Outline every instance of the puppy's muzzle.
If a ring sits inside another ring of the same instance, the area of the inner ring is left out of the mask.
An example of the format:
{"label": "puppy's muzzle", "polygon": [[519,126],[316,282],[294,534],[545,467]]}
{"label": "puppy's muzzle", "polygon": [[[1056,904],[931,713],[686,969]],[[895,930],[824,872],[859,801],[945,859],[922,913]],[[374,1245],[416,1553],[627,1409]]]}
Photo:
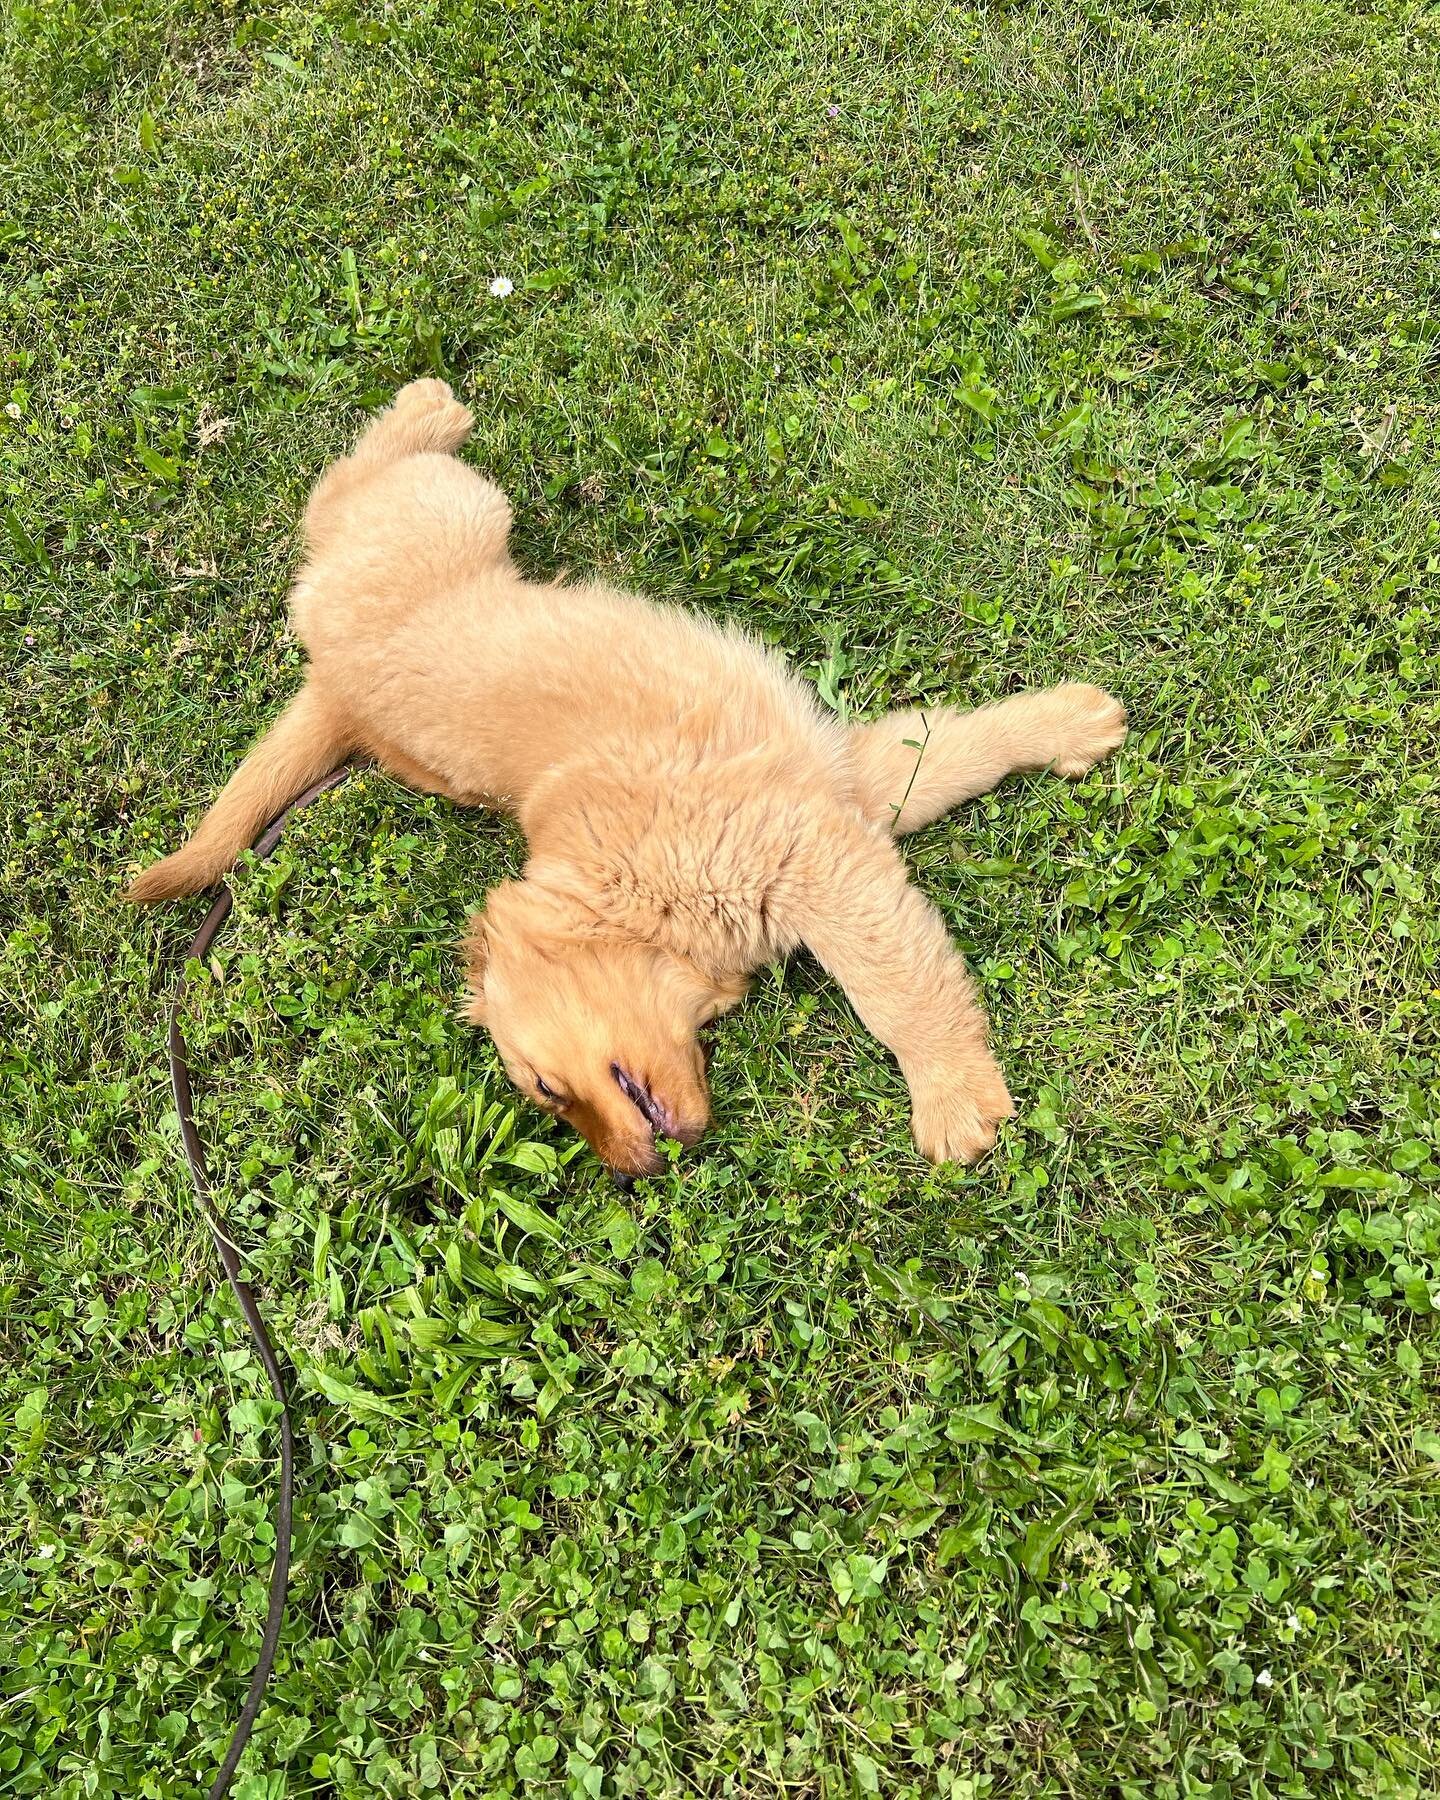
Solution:
{"label": "puppy's muzzle", "polygon": [[[704,1131],[704,1122],[683,1119],[643,1081],[634,1076],[620,1064],[614,1062],[611,1066],[611,1074],[617,1085],[648,1128],[651,1141],[662,1134],[673,1138],[688,1148],[698,1142]],[[613,1170],[614,1178],[621,1189],[628,1190],[636,1178],[635,1172]],[[654,1169],[640,1171],[654,1174],[661,1166],[659,1156],[654,1156]]]}
{"label": "puppy's muzzle", "polygon": [[669,1133],[671,1124],[665,1106],[650,1092],[649,1088],[632,1076],[617,1063],[611,1065],[612,1076],[621,1090],[641,1114],[649,1126],[653,1137],[662,1132]]}

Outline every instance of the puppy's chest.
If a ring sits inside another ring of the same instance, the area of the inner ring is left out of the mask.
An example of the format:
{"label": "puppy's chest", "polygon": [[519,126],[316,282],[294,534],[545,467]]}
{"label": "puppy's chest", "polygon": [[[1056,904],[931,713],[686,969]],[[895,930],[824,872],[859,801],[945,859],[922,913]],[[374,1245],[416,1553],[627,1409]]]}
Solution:
{"label": "puppy's chest", "polygon": [[758,795],[696,796],[679,794],[657,808],[650,828],[614,854],[605,884],[609,900],[627,929],[718,971],[745,971],[793,946],[785,941],[786,893],[795,876],[806,834],[805,809],[793,801]]}

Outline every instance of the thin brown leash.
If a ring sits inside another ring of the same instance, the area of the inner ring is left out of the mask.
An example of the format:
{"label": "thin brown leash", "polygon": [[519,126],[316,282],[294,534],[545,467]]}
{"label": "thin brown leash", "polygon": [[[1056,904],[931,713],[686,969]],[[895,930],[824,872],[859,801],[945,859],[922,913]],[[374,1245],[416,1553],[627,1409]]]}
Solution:
{"label": "thin brown leash", "polygon": [[[191,1076],[181,1021],[189,961],[205,957],[234,904],[229,887],[222,887],[189,949],[175,986],[168,1033],[169,1066],[184,1152],[202,1214],[211,1233],[229,1285],[237,1301],[280,1408],[280,1485],[275,1520],[276,1549],[270,1579],[266,1624],[247,1695],[224,1760],[209,1791],[209,1800],[223,1800],[253,1729],[273,1665],[283,1621],[292,1548],[294,1468],[293,1430],[281,1366],[226,1222],[214,1204],[204,1152],[193,1114]],[[333,771],[299,796],[268,824],[253,845],[254,855],[263,859],[274,849],[289,818],[341,782],[349,772],[348,764]]]}

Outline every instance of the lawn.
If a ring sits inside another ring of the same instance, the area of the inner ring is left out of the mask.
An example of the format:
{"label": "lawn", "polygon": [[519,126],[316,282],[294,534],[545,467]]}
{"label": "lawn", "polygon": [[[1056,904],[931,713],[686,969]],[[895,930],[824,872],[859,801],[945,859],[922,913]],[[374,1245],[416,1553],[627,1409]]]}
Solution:
{"label": "lawn", "polygon": [[245,1693],[274,1545],[275,1411],[187,1187],[164,1061],[165,1001],[202,907],[126,910],[122,880],[177,837],[299,678],[282,606],[306,487],[404,379],[443,372],[478,412],[470,458],[512,494],[525,567],[600,571],[762,632],[848,713],[1086,678],[1123,696],[1134,728],[1123,754],[1077,785],[1024,777],[909,843],[912,865],[974,962],[1021,1115],[980,1170],[930,1170],[909,1146],[903,1081],[811,963],[770,969],[715,1037],[713,1137],[628,1197],[506,1085],[488,1042],[456,1019],[463,915],[523,854],[516,830],[363,772],[302,815],[272,860],[240,873],[236,916],[194,984],[190,1034],[216,1185],[293,1373],[299,1468],[292,1602],[273,1684],[234,1792],[244,1800],[383,1795],[1165,1797],[1429,1796],[1440,1764],[1440,931],[1435,906],[1440,738],[1440,14],[1404,0],[1070,0],[1065,4],[315,0],[6,0],[0,8],[0,784],[0,1796],[189,1796],[206,1791]]}

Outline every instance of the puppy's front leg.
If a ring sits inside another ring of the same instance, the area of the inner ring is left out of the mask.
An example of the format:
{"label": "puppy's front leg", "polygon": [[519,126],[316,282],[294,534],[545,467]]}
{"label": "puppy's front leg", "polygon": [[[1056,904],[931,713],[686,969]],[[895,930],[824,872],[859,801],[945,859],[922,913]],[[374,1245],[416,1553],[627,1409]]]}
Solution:
{"label": "puppy's front leg", "polygon": [[895,1055],[911,1091],[913,1136],[919,1149],[933,1161],[976,1161],[993,1145],[998,1124],[1015,1112],[1002,1072],[987,1047],[987,1021],[970,974],[936,910],[911,883],[900,855],[878,828],[841,816],[811,845],[792,895],[796,932],[844,989],[863,1022]]}

